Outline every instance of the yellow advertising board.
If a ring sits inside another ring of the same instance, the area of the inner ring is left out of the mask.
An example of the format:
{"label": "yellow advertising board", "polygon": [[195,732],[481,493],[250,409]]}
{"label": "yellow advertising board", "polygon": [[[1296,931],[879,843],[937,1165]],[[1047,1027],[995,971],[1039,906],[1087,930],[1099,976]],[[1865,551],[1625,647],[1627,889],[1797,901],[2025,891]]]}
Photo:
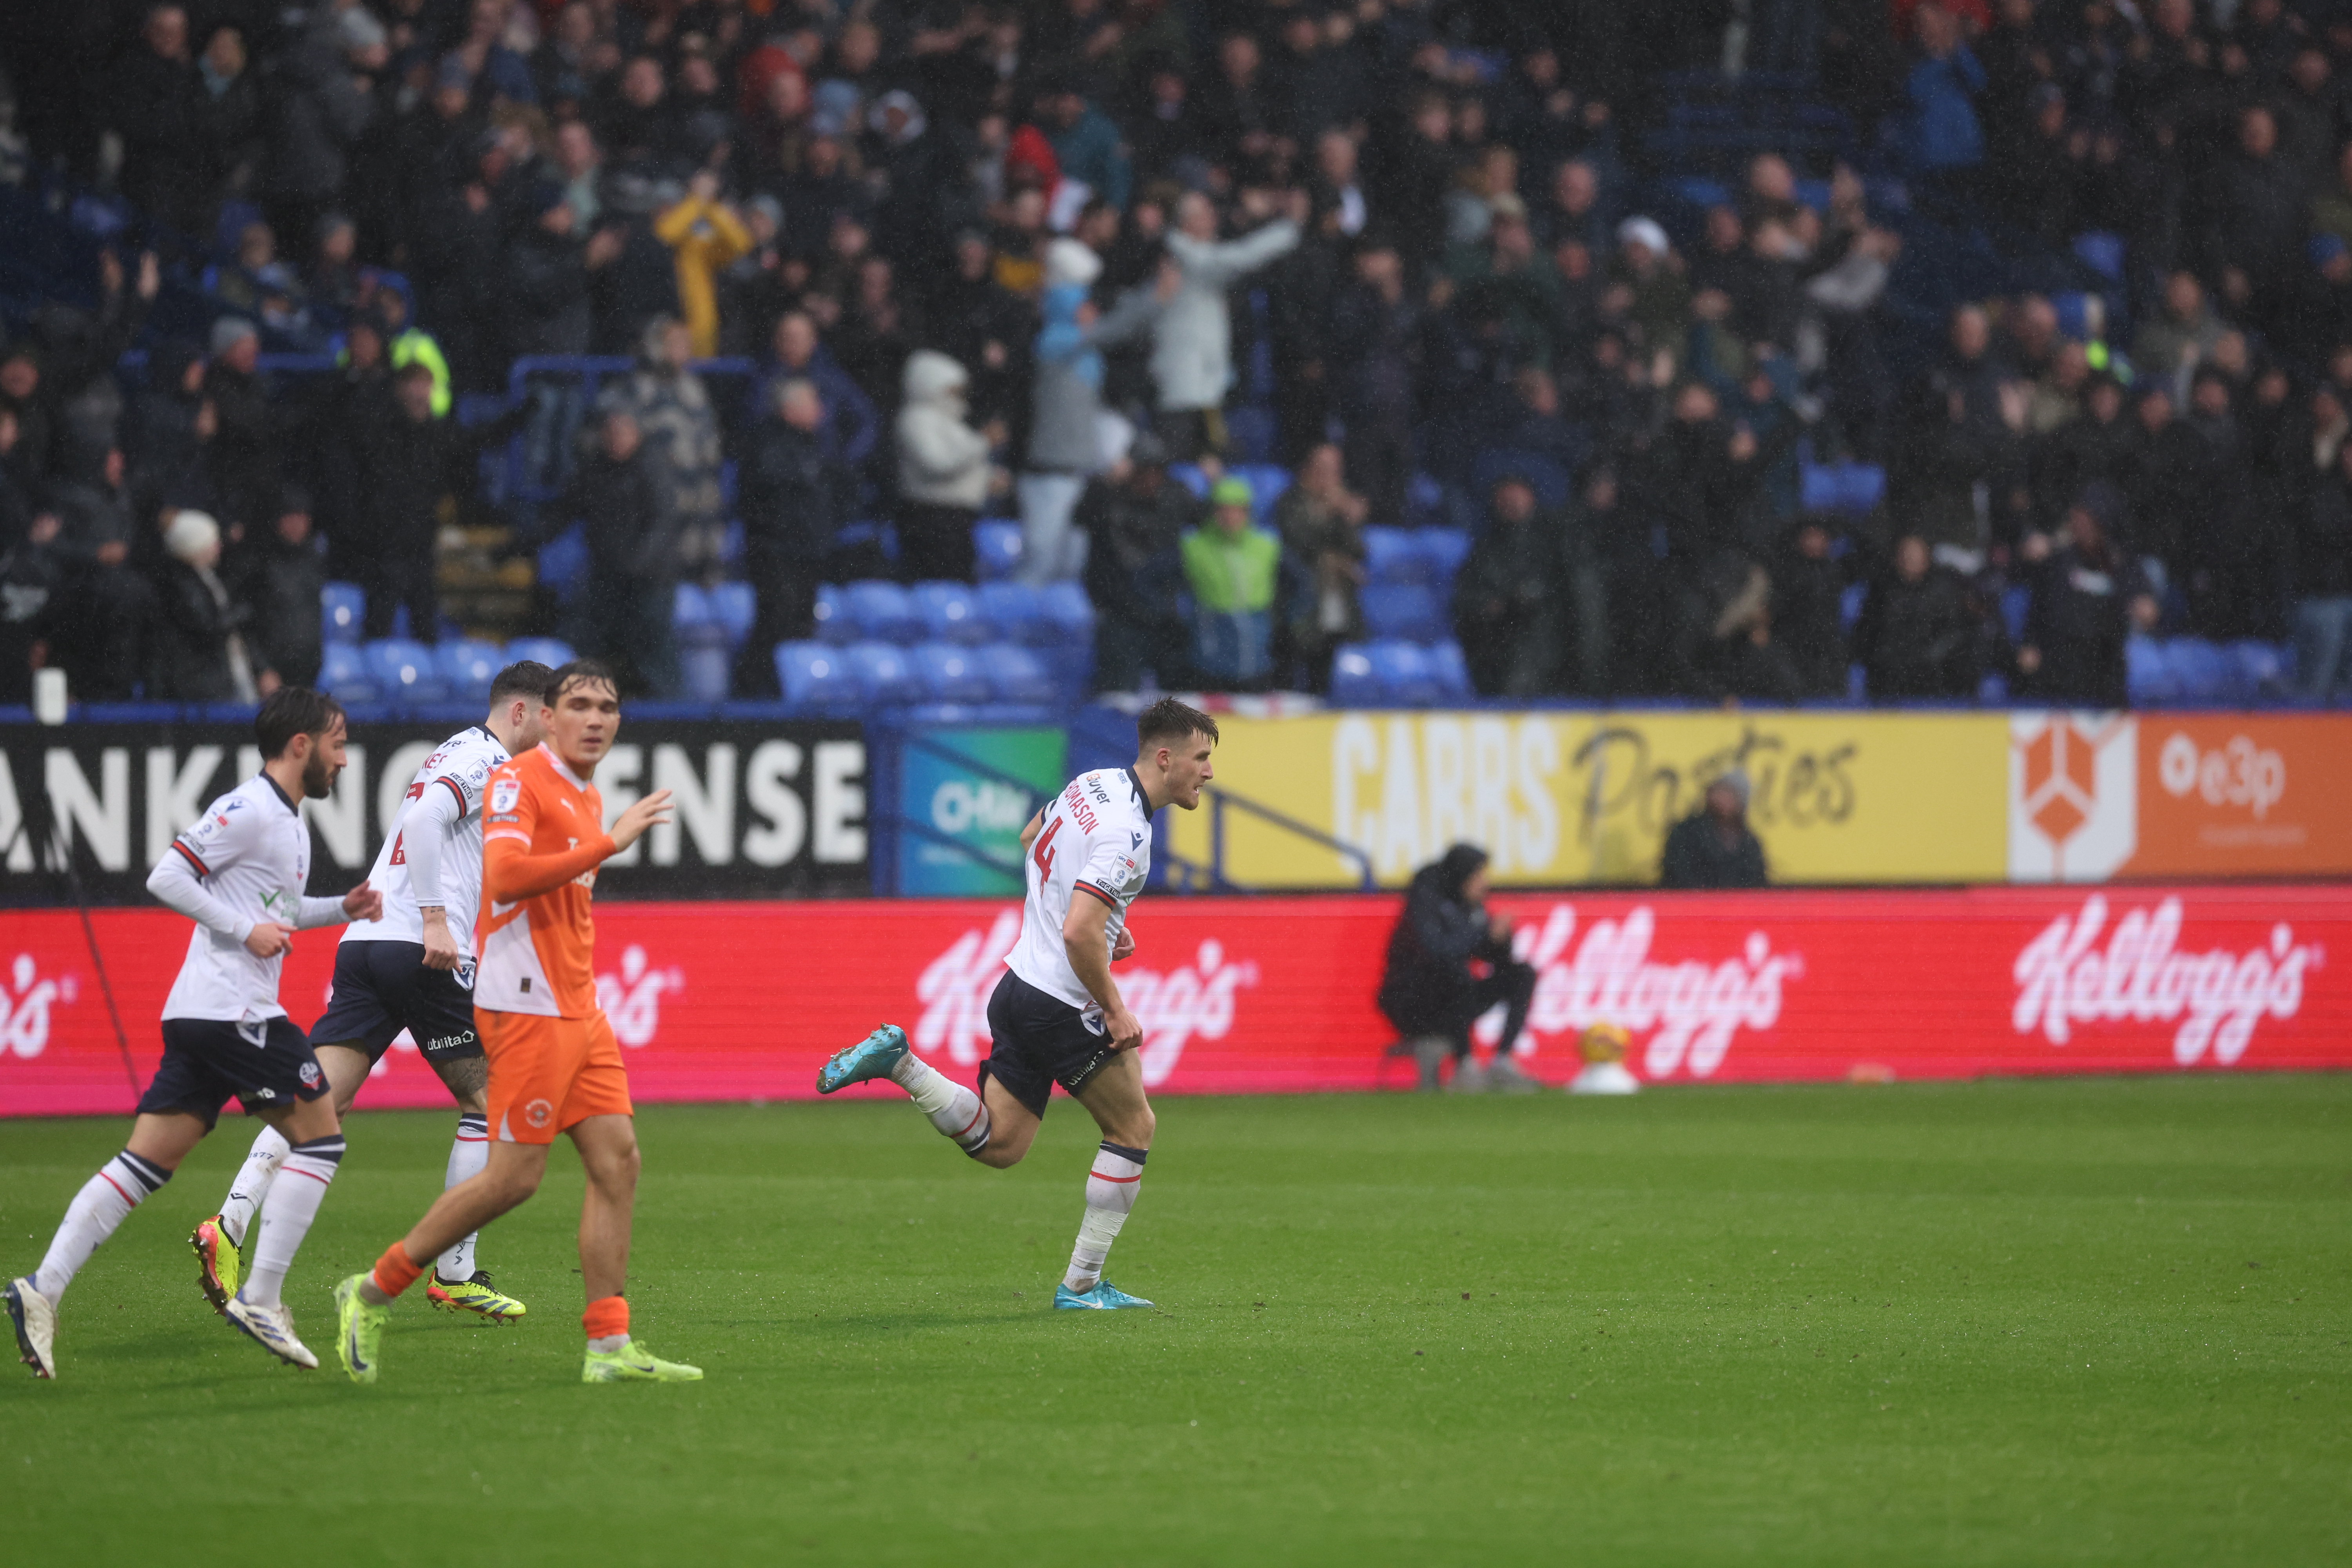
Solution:
{"label": "yellow advertising board", "polygon": [[[1381,885],[1397,886],[1457,840],[1486,847],[1498,884],[1654,883],[1667,829],[1697,807],[1706,782],[1737,765],[1752,780],[1749,821],[1763,843],[1772,880],[1790,883],[2001,881],[2007,869],[2010,727],[2005,714],[1818,711],[1600,712],[1557,711],[1349,712],[1273,719],[1223,718],[1213,785],[1367,855]],[[1224,876],[1244,889],[1346,888],[1360,883],[1357,860],[1307,835],[1229,802],[1222,816]],[[1168,814],[1171,847],[1181,859],[1204,867],[1211,861],[1213,805],[1205,800],[1200,812]]]}

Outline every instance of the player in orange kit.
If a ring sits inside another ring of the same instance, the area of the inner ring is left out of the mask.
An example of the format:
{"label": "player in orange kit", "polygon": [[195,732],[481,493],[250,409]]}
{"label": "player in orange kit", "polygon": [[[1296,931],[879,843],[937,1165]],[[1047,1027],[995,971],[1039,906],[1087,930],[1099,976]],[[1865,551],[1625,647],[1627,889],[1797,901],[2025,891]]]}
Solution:
{"label": "player in orange kit", "polygon": [[387,1248],[370,1273],[353,1276],[338,1287],[340,1359],[355,1382],[375,1381],[381,1331],[391,1304],[448,1246],[529,1199],[543,1178],[549,1148],[560,1131],[572,1135],[588,1177],[580,1233],[587,1343],[583,1382],[699,1380],[700,1369],[657,1360],[631,1341],[624,1290],[639,1158],[625,1068],[614,1031],[596,1003],[591,903],[596,868],[670,815],[666,789],[632,804],[605,833],[601,798],[589,781],[619,728],[617,685],[603,665],[579,660],[554,672],[541,710],[545,742],[491,772],[483,819],[484,857],[474,1014],[488,1063],[487,1112],[492,1141],[486,1170],[446,1192],[404,1239]]}

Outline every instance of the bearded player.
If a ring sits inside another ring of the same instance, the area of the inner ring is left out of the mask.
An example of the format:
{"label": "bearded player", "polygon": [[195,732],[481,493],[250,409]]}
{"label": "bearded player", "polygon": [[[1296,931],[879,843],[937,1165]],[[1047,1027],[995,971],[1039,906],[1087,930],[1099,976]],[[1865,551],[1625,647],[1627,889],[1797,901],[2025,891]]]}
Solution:
{"label": "bearded player", "polygon": [[657,1360],[632,1342],[625,1289],[639,1156],[625,1068],[615,1035],[597,1003],[593,962],[592,893],[597,868],[671,815],[667,789],[633,803],[605,832],[601,798],[590,781],[619,728],[615,679],[602,664],[578,660],[552,672],[539,711],[545,742],[490,773],[486,810],[474,1016],[488,1064],[486,1109],[491,1139],[485,1170],[446,1192],[407,1236],[385,1249],[372,1272],[352,1276],[337,1288],[340,1360],[355,1382],[376,1381],[381,1334],[391,1303],[454,1244],[530,1198],[544,1175],[550,1148],[559,1132],[571,1135],[588,1177],[578,1238],[587,1341],[583,1382],[698,1380],[700,1369]]}
{"label": "bearded player", "polygon": [[1056,1309],[1107,1310],[1152,1306],[1102,1279],[1107,1255],[1136,1198],[1155,1126],[1137,1054],[1143,1028],[1121,999],[1109,966],[1136,950],[1125,913],[1147,879],[1153,814],[1168,804],[1196,810],[1219,731],[1211,716],[1165,698],[1139,716],[1139,752],[1133,766],[1082,773],[1034,816],[1023,832],[1026,898],[1021,931],[988,1006],[992,1052],[980,1069],[978,1093],[956,1084],[911,1053],[903,1029],[889,1024],[827,1061],[817,1080],[821,1094],[886,1075],[903,1089],[937,1128],[979,1162],[1001,1170],[1019,1163],[1030,1147],[1056,1082],[1088,1110],[1104,1134],[1087,1183],[1085,1213],[1067,1270],[1055,1295]]}
{"label": "bearded player", "polygon": [[[309,1031],[341,1118],[395,1037],[405,1029],[457,1103],[460,1113],[444,1183],[451,1188],[483,1170],[488,1157],[485,1062],[473,1016],[474,924],[482,861],[482,801],[491,771],[540,743],[540,710],[552,671],[542,664],[524,660],[493,678],[487,718],[444,741],[417,770],[367,879],[383,894],[382,918],[347,927],[338,950],[329,1009]],[[200,1262],[199,1286],[217,1310],[236,1292],[247,1231],[278,1174],[289,1144],[274,1127],[257,1135],[218,1214],[201,1223],[189,1240]],[[439,1258],[426,1294],[435,1306],[507,1323],[526,1315],[524,1304],[498,1291],[475,1266],[475,1236],[468,1234]]]}

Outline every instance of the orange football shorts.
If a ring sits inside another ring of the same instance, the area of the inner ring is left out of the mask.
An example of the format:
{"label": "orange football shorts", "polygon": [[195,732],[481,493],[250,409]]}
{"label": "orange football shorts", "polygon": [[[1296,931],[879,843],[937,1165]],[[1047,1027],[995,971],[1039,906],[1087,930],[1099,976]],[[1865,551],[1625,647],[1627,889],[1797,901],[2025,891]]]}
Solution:
{"label": "orange football shorts", "polygon": [[587,1017],[567,1018],[476,1008],[476,1021],[488,1064],[487,1111],[492,1136],[502,1142],[549,1145],[560,1134],[592,1116],[634,1114],[621,1051],[610,1024],[600,1011]]}

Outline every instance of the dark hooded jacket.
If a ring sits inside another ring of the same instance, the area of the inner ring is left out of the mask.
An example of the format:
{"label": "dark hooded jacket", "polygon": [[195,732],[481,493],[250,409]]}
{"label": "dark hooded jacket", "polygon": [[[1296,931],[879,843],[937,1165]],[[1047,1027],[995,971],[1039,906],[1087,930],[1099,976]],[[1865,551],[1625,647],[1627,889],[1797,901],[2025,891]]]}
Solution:
{"label": "dark hooded jacket", "polygon": [[1471,999],[1474,979],[1469,967],[1474,959],[1495,963],[1509,959],[1509,942],[1492,935],[1486,908],[1465,898],[1464,884],[1488,862],[1486,854],[1474,846],[1457,843],[1437,862],[1417,870],[1408,889],[1404,910],[1390,940],[1377,1004],[1406,1037],[1451,1030],[1459,1026],[1462,1011]]}

